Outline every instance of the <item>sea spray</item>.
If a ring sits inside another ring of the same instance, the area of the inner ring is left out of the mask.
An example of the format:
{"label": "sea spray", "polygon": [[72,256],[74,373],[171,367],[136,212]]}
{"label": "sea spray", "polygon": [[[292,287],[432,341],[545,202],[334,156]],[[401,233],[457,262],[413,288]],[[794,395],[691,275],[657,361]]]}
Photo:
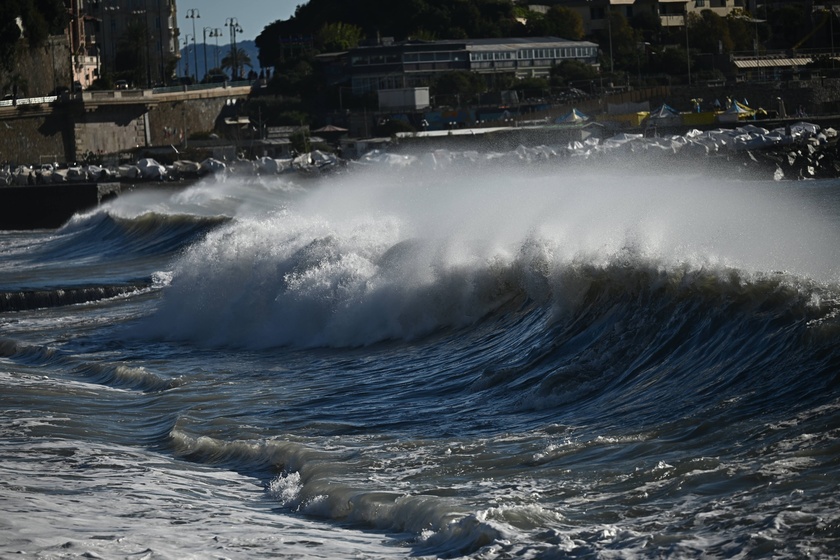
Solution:
{"label": "sea spray", "polygon": [[562,308],[571,294],[587,288],[575,279],[580,268],[640,263],[665,270],[736,270],[746,274],[773,271],[830,283],[838,281],[840,241],[836,228],[821,220],[808,198],[761,183],[709,181],[700,177],[678,177],[664,173],[619,176],[606,172],[568,174],[513,168],[505,172],[455,169],[439,172],[404,167],[354,172],[291,194],[284,190],[276,213],[242,214],[195,245],[175,265],[172,282],[154,321],[161,337],[189,339],[211,344],[259,347],[279,345],[316,346],[365,345],[388,339],[413,339],[444,328],[469,326],[514,297],[554,298]]}

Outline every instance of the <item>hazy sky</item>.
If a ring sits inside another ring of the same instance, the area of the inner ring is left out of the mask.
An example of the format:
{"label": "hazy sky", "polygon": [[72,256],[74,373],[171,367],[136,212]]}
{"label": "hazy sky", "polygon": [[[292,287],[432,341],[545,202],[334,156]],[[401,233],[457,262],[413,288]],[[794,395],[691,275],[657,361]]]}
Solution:
{"label": "hazy sky", "polygon": [[261,33],[264,27],[277,20],[285,20],[292,16],[297,6],[301,4],[306,4],[309,0],[240,0],[232,2],[228,0],[179,0],[177,4],[178,24],[181,29],[182,36],[193,32],[193,20],[185,17],[190,9],[197,9],[200,17],[194,21],[196,34],[199,44],[202,40],[204,27],[220,28],[223,34],[219,39],[219,44],[228,44],[230,40],[229,28],[225,26],[226,19],[235,17],[244,31],[236,36],[237,41],[244,40],[252,40]]}

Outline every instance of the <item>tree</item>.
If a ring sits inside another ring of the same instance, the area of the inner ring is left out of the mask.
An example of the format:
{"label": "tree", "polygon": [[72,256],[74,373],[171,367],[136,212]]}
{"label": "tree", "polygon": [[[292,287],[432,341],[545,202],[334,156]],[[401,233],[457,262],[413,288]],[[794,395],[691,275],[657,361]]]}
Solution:
{"label": "tree", "polygon": [[524,30],[516,19],[514,4],[511,0],[377,0],[310,0],[298,7],[293,17],[287,20],[276,21],[265,27],[256,40],[262,66],[274,66],[280,59],[304,57],[303,48],[292,54],[284,49],[285,41],[292,37],[306,37],[317,43],[317,36],[326,24],[338,22],[345,26],[354,26],[361,30],[360,37],[373,41],[382,36],[391,36],[398,40],[414,37],[420,29],[430,36],[443,40],[470,38],[520,36]]}
{"label": "tree", "polygon": [[27,78],[19,72],[16,72],[7,78],[7,82],[3,84],[3,90],[11,93],[16,97],[26,97],[29,89],[29,82]]}
{"label": "tree", "polygon": [[513,86],[514,89],[522,93],[522,98],[524,99],[536,97],[543,97],[549,92],[550,84],[548,79],[533,77],[531,78],[526,78],[516,81]]}
{"label": "tree", "polygon": [[805,10],[804,5],[792,4],[783,4],[779,7],[775,7],[767,12],[767,18],[771,31],[771,40],[774,47],[781,48],[786,48],[795,47],[807,34],[806,23],[808,20]]}
{"label": "tree", "polygon": [[283,95],[290,96],[313,97],[317,90],[316,77],[313,60],[307,59],[300,59],[288,61],[276,67],[274,77],[270,84],[270,89],[274,92]]}
{"label": "tree", "polygon": [[688,69],[687,56],[687,52],[685,48],[681,46],[669,48],[653,52],[649,58],[649,72],[656,73],[666,74],[670,76],[686,74]]}
{"label": "tree", "polygon": [[326,23],[322,25],[315,37],[315,44],[318,49],[322,51],[344,51],[358,46],[363,37],[363,32],[361,28],[355,25],[338,22],[336,23]]}
{"label": "tree", "polygon": [[631,26],[635,29],[640,32],[644,40],[651,43],[658,42],[662,31],[662,26],[660,17],[655,12],[644,10],[634,14],[630,21]]}
{"label": "tree", "polygon": [[609,12],[610,25],[599,34],[599,41],[602,53],[609,57],[611,44],[613,61],[606,60],[603,66],[607,68],[613,68],[617,70],[635,70],[639,62],[639,55],[638,46],[642,37],[640,33],[630,26],[628,20],[621,14],[617,12]]}
{"label": "tree", "polygon": [[119,42],[115,58],[116,78],[125,79],[136,86],[146,83],[148,70],[147,66],[148,38],[147,27],[144,21],[137,20],[129,23]]}
{"label": "tree", "polygon": [[245,50],[237,47],[235,52],[235,54],[232,47],[222,59],[221,62],[222,69],[231,70],[231,76],[233,80],[241,77],[242,68],[246,66],[252,68],[253,66],[249,56]]}
{"label": "tree", "polygon": [[577,60],[565,60],[551,68],[551,79],[552,85],[564,85],[576,82],[590,81],[598,78],[598,72],[593,66]]}
{"label": "tree", "polygon": [[452,104],[461,103],[472,100],[485,91],[486,88],[483,79],[479,75],[466,71],[454,71],[444,73],[436,78],[431,86],[432,94],[437,97],[439,102],[445,98],[452,101]]}
{"label": "tree", "polygon": [[546,23],[548,33],[545,35],[555,36],[571,40],[581,40],[585,34],[583,20],[579,13],[564,6],[556,5],[549,9],[544,19]]}
{"label": "tree", "polygon": [[689,28],[689,39],[691,48],[707,54],[719,54],[728,53],[733,50],[734,45],[729,32],[729,26],[726,19],[709,10],[703,10],[698,18],[691,18]]}
{"label": "tree", "polygon": [[69,20],[62,0],[1,0],[0,5],[0,65],[11,69],[14,64],[14,51],[21,37],[25,38],[31,48],[37,48],[44,45],[49,35],[57,35],[65,32]]}
{"label": "tree", "polygon": [[758,41],[758,27],[757,23],[752,23],[749,16],[739,11],[734,11],[726,16],[726,20],[729,30],[729,34],[733,44],[733,51],[753,51],[758,46],[753,42]]}

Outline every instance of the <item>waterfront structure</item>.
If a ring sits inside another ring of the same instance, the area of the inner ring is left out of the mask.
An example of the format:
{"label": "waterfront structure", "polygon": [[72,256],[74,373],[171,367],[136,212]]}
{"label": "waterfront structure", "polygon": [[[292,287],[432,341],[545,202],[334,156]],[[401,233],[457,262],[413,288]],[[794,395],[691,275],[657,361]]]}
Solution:
{"label": "waterfront structure", "polygon": [[534,38],[467,39],[463,40],[384,42],[380,45],[358,47],[342,53],[348,63],[346,67],[353,94],[375,93],[380,90],[421,87],[428,86],[432,78],[445,72],[466,71],[482,74],[490,83],[496,77],[503,75],[519,78],[547,76],[553,66],[565,60],[577,60],[594,66],[598,64],[598,44],[586,41],[572,41],[555,37]]}
{"label": "waterfront structure", "polygon": [[76,87],[83,89],[89,87],[98,76],[100,71],[100,61],[94,40],[96,24],[95,20],[87,14],[84,8],[84,0],[68,0],[67,8],[70,21],[68,29],[68,39],[71,58],[72,84]]}
{"label": "waterfront structure", "polygon": [[99,58],[100,74],[113,73],[116,67],[117,54],[120,48],[120,41],[126,38],[130,30],[135,30],[143,35],[139,45],[145,66],[146,84],[135,85],[149,85],[167,81],[180,56],[176,0],[84,0],[84,19],[95,24],[86,27],[87,33],[85,43]]}
{"label": "waterfront structure", "polygon": [[[661,25],[666,28],[684,27],[687,14],[698,14],[705,10],[710,10],[723,18],[738,9],[749,9],[756,0],[567,0],[561,5],[578,13],[582,18],[585,35],[590,35],[594,32],[610,32],[609,13],[620,14],[629,19],[638,14],[647,12],[652,13],[659,17]],[[550,6],[536,3],[527,5],[533,11],[546,13]]]}

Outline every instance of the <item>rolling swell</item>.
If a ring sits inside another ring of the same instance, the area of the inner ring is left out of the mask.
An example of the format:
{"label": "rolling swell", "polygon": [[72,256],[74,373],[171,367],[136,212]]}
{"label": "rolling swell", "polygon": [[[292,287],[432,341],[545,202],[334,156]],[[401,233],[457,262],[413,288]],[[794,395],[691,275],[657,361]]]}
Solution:
{"label": "rolling swell", "polygon": [[155,284],[157,271],[165,270],[167,259],[225,220],[221,219],[149,213],[133,218],[116,218],[101,211],[83,216],[76,216],[65,227],[35,243],[11,247],[5,255],[0,278],[0,313],[65,306],[102,300],[146,290]]}
{"label": "rolling swell", "polygon": [[569,268],[553,281],[553,300],[547,305],[534,305],[529,312],[551,317],[543,321],[525,321],[515,337],[507,336],[508,345],[495,351],[495,364],[484,368],[469,390],[478,393],[490,393],[511,412],[543,412],[549,417],[561,409],[567,420],[608,427],[619,418],[642,430],[689,417],[712,414],[733,422],[777,409],[803,409],[833,399],[840,379],[840,308],[833,288],[780,274],[754,275],[731,270],[691,269],[664,269],[635,262],[600,267],[586,266]]}
{"label": "rolling swell", "polygon": [[172,253],[191,243],[219,224],[224,223],[229,218],[148,212],[131,218],[115,217],[103,211],[83,216],[76,216],[58,232],[58,236],[47,244],[47,253],[59,255],[63,258],[82,258],[90,255],[90,251],[95,250],[97,255],[104,259],[109,259],[131,255],[162,255]]}

